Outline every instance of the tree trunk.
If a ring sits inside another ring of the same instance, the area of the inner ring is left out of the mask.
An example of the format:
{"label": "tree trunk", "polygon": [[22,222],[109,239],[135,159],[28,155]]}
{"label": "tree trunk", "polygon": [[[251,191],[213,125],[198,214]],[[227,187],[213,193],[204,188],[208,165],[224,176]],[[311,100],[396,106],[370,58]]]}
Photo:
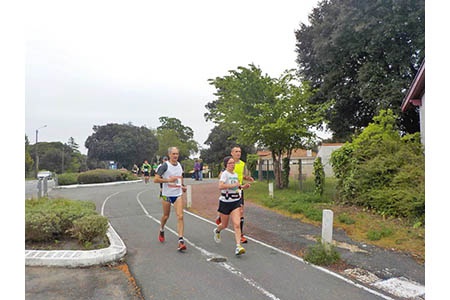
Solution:
{"label": "tree trunk", "polygon": [[[272,153],[273,165],[274,169],[275,181],[276,186],[278,189],[282,189],[283,188],[283,184],[281,176],[281,166],[280,161],[281,155],[281,151],[275,154],[275,153],[273,150]],[[278,160],[277,158],[278,155]]]}

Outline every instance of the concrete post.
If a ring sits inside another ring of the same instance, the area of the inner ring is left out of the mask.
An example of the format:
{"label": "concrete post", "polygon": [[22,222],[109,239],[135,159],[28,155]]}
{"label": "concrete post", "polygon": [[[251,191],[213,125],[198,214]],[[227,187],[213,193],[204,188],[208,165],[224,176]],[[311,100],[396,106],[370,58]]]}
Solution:
{"label": "concrete post", "polygon": [[323,209],[322,224],[322,244],[323,244],[328,247],[332,243],[333,225],[333,211],[325,209],[324,211]]}
{"label": "concrete post", "polygon": [[211,178],[211,171],[208,171],[209,177],[210,180]]}
{"label": "concrete post", "polygon": [[43,179],[39,178],[37,184],[38,193],[37,196],[38,200],[40,198],[42,198],[42,180]]}
{"label": "concrete post", "polygon": [[190,208],[192,205],[192,185],[187,185],[187,208]]}
{"label": "concrete post", "polygon": [[273,198],[274,197],[273,186],[273,182],[271,182],[268,184],[269,190],[269,196]]}
{"label": "concrete post", "polygon": [[46,197],[48,197],[48,179],[46,176],[43,180],[43,195]]}

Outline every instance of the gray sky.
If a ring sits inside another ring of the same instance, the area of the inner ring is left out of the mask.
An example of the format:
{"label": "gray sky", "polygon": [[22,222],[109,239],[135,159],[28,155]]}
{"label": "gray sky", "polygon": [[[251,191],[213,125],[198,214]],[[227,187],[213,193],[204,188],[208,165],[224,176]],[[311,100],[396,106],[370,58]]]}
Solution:
{"label": "gray sky", "polygon": [[308,22],[307,17],[319,1],[231,1],[125,1],[119,5],[115,2],[87,1],[30,1],[25,27],[26,35],[26,52],[25,129],[31,143],[35,143],[35,130],[44,125],[48,127],[39,130],[39,141],[57,141],[66,142],[72,136],[79,145],[82,153],[87,153],[83,143],[92,132],[93,125],[132,122],[135,126],[159,127],[159,116],[175,117],[194,130],[194,138],[202,146],[213,126],[212,122],[205,122],[203,115],[206,111],[205,104],[213,100],[215,89],[207,83],[207,79],[226,75],[228,70],[254,63],[271,76],[278,77],[285,69],[296,68],[295,38],[294,31],[299,28],[300,22]]}

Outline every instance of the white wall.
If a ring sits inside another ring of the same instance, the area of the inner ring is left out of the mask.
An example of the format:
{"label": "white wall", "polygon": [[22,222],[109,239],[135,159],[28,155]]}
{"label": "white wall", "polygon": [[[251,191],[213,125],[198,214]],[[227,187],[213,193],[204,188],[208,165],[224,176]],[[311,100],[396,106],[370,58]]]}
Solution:
{"label": "white wall", "polygon": [[333,146],[319,146],[319,150],[317,156],[321,157],[322,163],[324,167],[324,172],[326,177],[333,177],[334,175],[330,161],[332,151],[333,152],[343,146],[341,145],[337,145]]}

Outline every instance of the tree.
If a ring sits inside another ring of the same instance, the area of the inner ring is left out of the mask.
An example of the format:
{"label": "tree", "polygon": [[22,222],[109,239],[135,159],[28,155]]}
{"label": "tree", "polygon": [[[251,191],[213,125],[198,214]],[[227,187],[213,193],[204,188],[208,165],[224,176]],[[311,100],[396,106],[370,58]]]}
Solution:
{"label": "tree", "polygon": [[390,108],[399,116],[397,121],[402,131],[411,133],[419,131],[419,122],[417,110],[413,108],[403,114],[400,109],[401,103],[410,84],[418,70],[425,54],[425,45],[424,16],[425,4],[424,0],[389,0],[383,1],[361,0],[345,0],[335,1],[325,0],[320,2],[309,16],[310,25],[300,24],[300,28],[296,33],[299,73],[311,82],[311,87],[319,91],[311,98],[312,103],[334,102],[327,112],[326,119],[335,140],[342,141],[348,140],[352,134],[359,134],[380,110]]}
{"label": "tree", "polygon": [[209,80],[211,85],[215,86],[217,90],[215,94],[218,98],[205,106],[210,111],[205,114],[205,118],[223,126],[232,132],[233,136],[237,138],[237,142],[252,145],[256,143],[267,148],[271,151],[274,164],[275,181],[278,188],[282,188],[280,159],[282,154],[287,152],[290,157],[291,150],[310,142],[315,136],[311,129],[322,121],[321,115],[323,111],[322,106],[308,103],[308,99],[313,94],[307,83],[298,84],[298,78],[293,74],[293,70],[286,71],[279,79],[272,79],[267,74],[263,75],[259,68],[252,64],[248,68],[240,67],[236,70],[229,71],[230,75]]}
{"label": "tree", "polygon": [[78,150],[79,146],[75,141],[73,137],[70,137],[68,141],[68,145],[72,150],[74,152],[79,152]]}
{"label": "tree", "polygon": [[94,133],[86,139],[85,146],[88,150],[88,159],[93,159],[96,161],[101,161],[110,160],[118,162],[119,167],[131,168],[134,163],[138,163],[153,158],[158,148],[158,141],[156,137],[155,132],[145,127],[138,127],[131,124],[119,124],[112,123],[105,125],[97,125],[93,126]]}
{"label": "tree", "polygon": [[30,145],[29,140],[27,135],[25,135],[25,176],[27,176],[33,171],[34,161],[31,156],[29,152],[30,150]]}
{"label": "tree", "polygon": [[157,127],[157,132],[158,140],[160,143],[158,154],[159,156],[167,155],[168,146],[169,147],[175,146],[179,148],[180,152],[179,160],[181,161],[186,159],[190,156],[198,152],[198,143],[193,140],[193,131],[190,127],[182,125],[181,121],[176,118],[166,117],[160,117],[159,120],[161,122],[161,126]]}

